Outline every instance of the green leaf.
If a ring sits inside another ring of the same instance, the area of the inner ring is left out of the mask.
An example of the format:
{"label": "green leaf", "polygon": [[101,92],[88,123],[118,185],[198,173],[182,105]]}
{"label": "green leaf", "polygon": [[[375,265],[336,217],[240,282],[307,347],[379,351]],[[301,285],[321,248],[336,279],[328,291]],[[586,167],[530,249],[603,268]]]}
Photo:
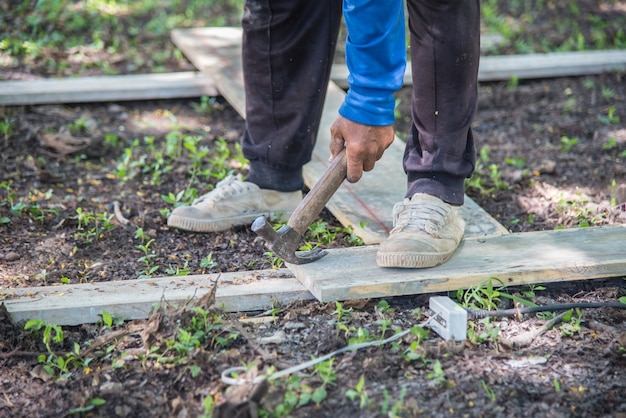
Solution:
{"label": "green leaf", "polygon": [[346,397],[348,397],[353,402],[358,394],[358,392],[352,389],[348,389],[350,390],[346,391]]}
{"label": "green leaf", "polygon": [[619,302],[626,304],[626,296],[621,297],[619,298]]}
{"label": "green leaf", "polygon": [[317,404],[321,403],[323,401],[327,398],[327,392],[324,387],[318,387],[313,393],[311,399]]}
{"label": "green leaf", "polygon": [[424,340],[428,338],[429,332],[428,330],[420,326],[414,326],[410,328],[410,333],[415,336],[419,338],[420,340]]}
{"label": "green leaf", "polygon": [[102,319],[105,325],[110,328],[112,326],[113,320],[112,316],[106,311],[103,311],[101,315],[102,317]]}
{"label": "green leaf", "polygon": [[195,365],[191,365],[190,368],[191,376],[195,378],[196,377],[200,374],[201,370],[201,369],[199,366]]}
{"label": "green leaf", "polygon": [[361,375],[360,379],[356,386],[356,390],[359,392],[362,392],[364,387],[365,381],[364,375]]}
{"label": "green leaf", "polygon": [[100,406],[106,404],[106,400],[101,398],[91,398],[88,403],[89,405]]}
{"label": "green leaf", "polygon": [[570,309],[562,318],[562,322],[570,322],[571,319],[573,314],[573,309]]}
{"label": "green leaf", "polygon": [[57,325],[51,325],[51,328],[53,328],[55,332],[55,337],[54,335],[53,341],[58,343],[62,343],[64,339],[64,336],[63,331],[61,327]]}
{"label": "green leaf", "polygon": [[310,401],[312,397],[312,394],[308,392],[304,392],[300,394],[298,405],[300,407],[307,405]]}
{"label": "green leaf", "polygon": [[32,328],[36,330],[40,330],[43,325],[44,327],[44,323],[45,322],[39,319],[31,319],[26,322],[26,323],[24,327],[24,330],[28,330]]}

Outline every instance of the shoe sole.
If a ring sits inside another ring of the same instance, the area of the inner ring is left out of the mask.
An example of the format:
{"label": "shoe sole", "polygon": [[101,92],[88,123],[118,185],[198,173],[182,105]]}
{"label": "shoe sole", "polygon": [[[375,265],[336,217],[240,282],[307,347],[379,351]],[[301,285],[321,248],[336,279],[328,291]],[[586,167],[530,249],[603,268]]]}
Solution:
{"label": "shoe sole", "polygon": [[377,265],[381,267],[406,268],[425,268],[434,267],[442,264],[449,260],[457,249],[444,253],[421,253],[407,252],[377,253],[376,258]]}
{"label": "shoe sole", "polygon": [[179,229],[187,231],[205,233],[226,231],[235,226],[250,226],[259,216],[265,216],[272,221],[288,219],[292,212],[273,212],[267,213],[250,214],[236,217],[215,219],[209,220],[197,219],[174,215],[170,215],[167,220],[168,227]]}

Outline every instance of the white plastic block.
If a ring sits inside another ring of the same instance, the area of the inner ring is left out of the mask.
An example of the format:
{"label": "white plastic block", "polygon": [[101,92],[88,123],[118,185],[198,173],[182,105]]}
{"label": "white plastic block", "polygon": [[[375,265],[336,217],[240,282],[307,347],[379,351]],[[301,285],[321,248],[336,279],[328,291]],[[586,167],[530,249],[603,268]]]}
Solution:
{"label": "white plastic block", "polygon": [[451,299],[445,296],[435,296],[430,298],[429,305],[431,312],[431,318],[430,327],[445,340],[453,338],[457,341],[461,341],[467,338],[467,311],[458,305]]}

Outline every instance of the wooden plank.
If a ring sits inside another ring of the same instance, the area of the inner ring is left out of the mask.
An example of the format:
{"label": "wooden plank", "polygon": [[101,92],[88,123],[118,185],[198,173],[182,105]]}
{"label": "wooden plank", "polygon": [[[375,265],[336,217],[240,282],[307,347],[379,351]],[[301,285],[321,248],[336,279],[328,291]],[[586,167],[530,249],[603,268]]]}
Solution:
{"label": "wooden plank", "polygon": [[597,74],[613,71],[626,71],[626,50],[601,50],[595,51],[563,52],[540,54],[530,54],[507,56],[494,56],[482,57],[479,70],[479,81],[509,80],[513,78],[526,79],[573,76]]}
{"label": "wooden plank", "polygon": [[[224,73],[200,76],[195,72],[179,72],[173,73],[127,75],[33,80],[25,81],[0,81],[0,105],[31,105],[53,103],[75,103],[164,99],[218,95],[215,84],[222,84]],[[485,81],[572,76],[594,74],[610,71],[624,71],[626,67],[626,50],[609,50],[607,51],[591,51],[503,56],[482,56],[479,72],[479,81]],[[185,54],[192,59],[197,68],[213,65],[207,61],[206,51],[195,50],[194,44],[186,42],[184,38],[195,37],[199,39],[207,35],[197,28],[193,30],[172,31],[172,37],[183,46]],[[234,28],[222,28],[225,43],[222,48],[240,48],[241,30]],[[222,94],[236,106],[239,112],[243,113],[245,98],[239,97],[243,92],[239,90],[227,90],[232,83],[225,82]],[[346,64],[333,64],[330,78],[342,88],[348,88],[346,80],[348,73]],[[412,85],[412,69],[408,66],[403,80],[405,85]],[[232,67],[238,67],[241,63],[233,62]],[[235,44],[227,42],[235,37]],[[227,55],[237,57],[236,53]]]}
{"label": "wooden plank", "polygon": [[[496,56],[482,56],[480,62],[478,80],[482,82],[518,79],[530,79],[588,75],[599,74],[606,72],[626,70],[626,50],[603,50],[599,51],[586,51]],[[344,89],[349,88],[346,80],[349,73],[345,64],[334,64],[331,71],[331,79]],[[412,68],[408,64],[404,77],[404,86],[412,85]]]}
{"label": "wooden plank", "polygon": [[210,78],[197,72],[179,72],[175,73],[165,73],[130,75],[82,77],[78,78],[48,79],[21,81],[0,81],[0,105],[28,105],[52,103],[75,103],[164,99],[207,96],[217,96],[218,92]]}
{"label": "wooden plank", "polygon": [[626,225],[590,228],[522,233],[476,240],[464,240],[451,260],[440,266],[428,269],[393,269],[377,267],[375,260],[377,246],[358,247],[330,250],[327,256],[311,264],[289,266],[299,280],[322,302],[449,291],[478,285],[485,279],[496,277],[508,285],[516,285],[611,277],[626,275]]}
{"label": "wooden plank", "polygon": [[208,28],[180,29],[172,30],[170,34],[172,41],[185,55],[196,68],[213,79],[221,94],[241,116],[245,118],[245,96],[241,57],[242,32],[240,28],[227,27],[223,28]]}
{"label": "wooden plank", "polygon": [[[392,226],[391,212],[394,204],[402,199],[406,191],[406,177],[401,164],[404,151],[403,141],[396,140],[377,163],[374,171],[365,174],[357,184],[344,183],[330,200],[327,207],[344,226],[352,226],[356,234],[368,244],[376,244],[385,239]],[[241,31],[236,28],[201,28],[172,31],[172,38],[177,47],[183,51],[197,68],[214,78],[219,89],[241,116],[245,118],[245,99],[241,61]],[[316,144],[311,161],[304,168],[305,182],[309,188],[319,179],[328,165],[330,128],[345,97],[345,92],[331,82],[327,92]],[[463,208],[463,215],[467,222],[466,237],[488,236],[507,234],[507,230],[470,199],[466,197],[467,203]]]}
{"label": "wooden plank", "polygon": [[276,304],[286,304],[294,301],[314,299],[310,292],[286,269],[279,270],[251,271],[206,275],[198,275],[123,281],[117,281],[70,285],[9,289],[0,290],[0,297],[11,316],[13,323],[30,319],[40,319],[59,325],[75,325],[98,322],[102,312],[106,311],[113,316],[129,320],[147,318],[153,306],[164,301],[171,304],[181,304],[192,298],[200,298],[210,291],[213,281],[219,278],[216,293],[216,306],[227,312],[245,312],[269,309]]}
{"label": "wooden plank", "polygon": [[[513,78],[525,79],[587,75],[613,71],[626,71],[626,50],[602,50],[598,51],[585,51],[497,56],[481,56],[478,77],[479,81],[490,81],[509,80]],[[234,69],[240,68],[240,55],[241,43],[241,29],[232,27],[226,28],[201,28],[174,30],[171,34],[172,40],[177,46],[198,69],[212,69],[224,64]],[[331,71],[331,79],[342,88],[347,88],[346,79],[349,73],[345,64],[334,64]],[[409,64],[405,73],[404,85],[412,85],[412,70]],[[219,63],[218,55],[227,60]],[[217,49],[228,49],[227,54]],[[244,103],[238,97],[235,103]]]}

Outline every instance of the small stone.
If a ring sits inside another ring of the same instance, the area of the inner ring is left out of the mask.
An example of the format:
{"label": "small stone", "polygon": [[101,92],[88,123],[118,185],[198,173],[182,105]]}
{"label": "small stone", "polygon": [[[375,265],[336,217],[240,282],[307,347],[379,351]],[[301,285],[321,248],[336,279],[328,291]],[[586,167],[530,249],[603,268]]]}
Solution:
{"label": "small stone", "polygon": [[551,160],[542,160],[537,168],[537,172],[538,171],[542,174],[555,174],[557,165],[555,161]]}
{"label": "small stone", "polygon": [[19,254],[16,252],[10,251],[12,252],[9,252],[4,255],[4,259],[7,261],[15,261],[20,259],[21,258],[20,254]]}
{"label": "small stone", "polygon": [[100,393],[106,395],[111,395],[120,394],[123,392],[124,388],[123,384],[118,382],[108,381],[109,382],[104,382],[100,387]]}
{"label": "small stone", "polygon": [[121,106],[117,104],[112,104],[108,107],[108,111],[114,113],[118,113],[124,111],[124,107]]}
{"label": "small stone", "polygon": [[297,322],[289,321],[284,324],[284,329],[301,329],[306,328],[306,325],[305,324],[301,322]]}
{"label": "small stone", "polygon": [[266,337],[259,338],[259,344],[265,345],[269,344],[273,344],[278,345],[284,343],[286,340],[286,334],[282,331],[278,331],[273,334],[273,335]]}

